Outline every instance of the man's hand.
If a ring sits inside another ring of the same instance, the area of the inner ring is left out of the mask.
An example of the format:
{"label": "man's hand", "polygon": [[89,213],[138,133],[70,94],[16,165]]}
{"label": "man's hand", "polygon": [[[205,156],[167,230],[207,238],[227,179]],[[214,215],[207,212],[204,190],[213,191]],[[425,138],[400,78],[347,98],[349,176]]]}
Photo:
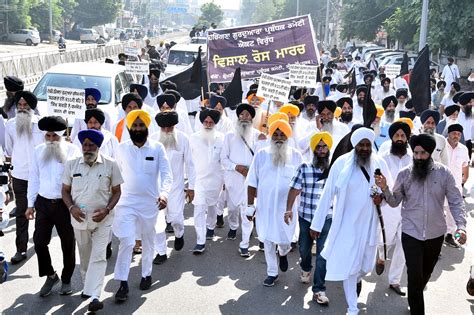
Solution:
{"label": "man's hand", "polygon": [[293,213],[290,209],[290,211],[286,211],[284,215],[284,220],[287,225],[289,225],[291,222],[293,218]]}
{"label": "man's hand", "polygon": [[186,190],[186,194],[185,198],[187,198],[188,202],[191,203],[193,201],[194,197],[194,190],[188,190],[190,189]]}
{"label": "man's hand", "polygon": [[464,245],[466,243],[467,237],[466,232],[464,230],[458,229],[455,233],[455,238],[460,245]]}
{"label": "man's hand", "polygon": [[159,207],[159,210],[161,210],[167,207],[167,198],[163,196],[161,196],[157,199],[157,203]]}
{"label": "man's hand", "polygon": [[77,206],[73,206],[72,208],[71,206],[70,212],[73,217],[77,222],[81,223],[84,221],[85,217],[85,213],[78,207]]}
{"label": "man's hand", "polygon": [[94,210],[92,217],[92,220],[97,223],[101,222],[108,214],[109,211],[105,208],[102,208]]}
{"label": "man's hand", "polygon": [[318,130],[322,130],[323,125],[321,121],[321,116],[319,114],[315,117],[316,123],[316,127],[317,125]]}
{"label": "man's hand", "polygon": [[242,165],[236,165],[235,170],[243,176],[246,177],[248,173],[248,168],[246,166]]}
{"label": "man's hand", "polygon": [[247,205],[246,213],[245,213],[247,218],[249,221],[253,221],[253,220],[255,216],[256,210],[254,206],[253,205],[249,205],[248,207]]}
{"label": "man's hand", "polygon": [[29,220],[33,220],[35,217],[35,209],[32,207],[28,207],[25,213],[25,217]]}
{"label": "man's hand", "polygon": [[378,187],[381,188],[382,191],[386,189],[387,187],[387,182],[386,178],[383,174],[381,175],[375,175],[375,182]]}
{"label": "man's hand", "polygon": [[320,232],[314,231],[310,229],[310,236],[312,239],[316,239],[319,238]]}

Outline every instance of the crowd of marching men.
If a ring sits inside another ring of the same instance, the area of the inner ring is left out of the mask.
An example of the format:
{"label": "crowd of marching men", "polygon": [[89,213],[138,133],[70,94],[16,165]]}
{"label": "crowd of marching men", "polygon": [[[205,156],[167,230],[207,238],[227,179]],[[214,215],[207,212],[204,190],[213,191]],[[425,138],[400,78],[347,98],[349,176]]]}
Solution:
{"label": "crowd of marching men", "polygon": [[[24,90],[21,79],[10,76],[3,78],[7,92],[0,132],[5,159],[11,165],[2,204],[16,201],[16,252],[11,259],[11,264],[19,264],[27,258],[29,220],[35,220],[34,244],[40,275],[46,279],[39,296],[48,296],[55,285],[61,283],[60,294],[72,294],[71,278],[74,270],[76,245],[79,251],[81,276],[84,285],[81,297],[90,299],[89,312],[104,308],[100,299],[107,261],[112,255],[112,234],[119,239],[114,277],[118,284],[115,301],[126,302],[129,292],[128,278],[132,254],[141,254],[140,290],[150,289],[153,264],[164,264],[167,259],[167,231],[174,234],[174,251],[184,248],[184,205],[193,203],[196,240],[192,250],[196,256],[206,251],[206,241],[215,238],[215,228],[224,227],[224,209],[227,209],[228,240],[236,240],[239,227],[241,232],[236,250],[243,258],[250,257],[249,246],[254,224],[268,268],[262,285],[271,287],[288,268],[287,253],[298,247],[300,255],[301,283],[312,283],[313,299],[321,305],[329,305],[324,280],[343,281],[349,313],[357,313],[357,297],[362,287],[362,277],[373,270],[382,275],[389,245],[394,247],[388,276],[391,290],[400,295],[406,294],[400,283],[406,265],[408,276],[408,303],[413,314],[424,313],[423,290],[432,272],[443,242],[457,248],[466,241],[463,187],[468,178],[472,146],[472,111],[474,92],[461,92],[458,82],[434,81],[431,108],[416,114],[406,79],[397,77],[394,81],[374,71],[363,71],[362,81],[352,92],[344,80],[338,82],[330,63],[317,89],[296,88],[287,103],[266,100],[257,95],[258,82],[250,84],[244,93],[240,104],[230,105],[218,89],[203,98],[200,111],[190,115],[180,92],[187,88],[168,81],[158,85],[159,71],[151,70],[145,84],[130,84],[130,92],[122,97],[121,105],[123,110],[116,121],[100,109],[101,92],[93,87],[85,89],[86,119],[75,119],[71,133],[66,135],[67,124],[61,117],[40,115],[36,110],[37,100],[34,94]],[[52,265],[48,248],[53,227],[58,231],[63,257],[63,269],[60,278]],[[314,239],[317,245],[315,266],[311,260]],[[8,215],[3,213],[2,227],[8,226]]]}

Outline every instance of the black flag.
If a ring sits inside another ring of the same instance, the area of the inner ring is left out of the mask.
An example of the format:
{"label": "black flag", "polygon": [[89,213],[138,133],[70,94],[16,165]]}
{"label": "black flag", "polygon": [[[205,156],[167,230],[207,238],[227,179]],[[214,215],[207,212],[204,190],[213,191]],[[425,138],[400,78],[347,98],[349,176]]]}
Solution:
{"label": "black flag", "polygon": [[226,98],[227,102],[227,106],[228,106],[232,109],[236,108],[237,104],[238,104],[242,102],[242,93],[243,95],[241,76],[241,70],[239,66],[235,71],[234,75],[232,80],[223,93],[223,96]]}
{"label": "black flag", "polygon": [[349,90],[349,94],[353,97],[356,91],[357,87],[357,83],[355,67],[353,67],[350,71],[350,77]]}
{"label": "black flag", "polygon": [[431,101],[430,78],[430,73],[429,48],[427,44],[419,53],[418,57],[416,61],[410,78],[410,82],[409,86],[412,97],[412,101],[417,115],[419,115],[425,110],[429,108]]}
{"label": "black flag", "polygon": [[375,121],[377,112],[374,101],[372,99],[371,93],[372,81],[367,87],[367,92],[365,98],[363,110],[363,126],[368,128],[372,128],[372,123]]}
{"label": "black flag", "polygon": [[401,65],[400,72],[400,76],[401,76],[405,75],[409,73],[408,64],[409,62],[407,52],[405,52],[403,56],[403,59]]}

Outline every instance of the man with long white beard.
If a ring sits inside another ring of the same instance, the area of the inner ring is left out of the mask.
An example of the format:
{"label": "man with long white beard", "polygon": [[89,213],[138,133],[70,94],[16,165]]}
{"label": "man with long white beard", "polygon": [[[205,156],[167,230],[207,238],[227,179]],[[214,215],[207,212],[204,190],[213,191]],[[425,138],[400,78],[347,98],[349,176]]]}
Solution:
{"label": "man with long white beard", "polygon": [[255,109],[248,104],[242,103],[237,107],[236,112],[238,119],[235,125],[235,131],[227,133],[225,136],[222,150],[220,158],[225,171],[224,176],[224,180],[227,194],[227,198],[229,230],[227,239],[232,240],[236,239],[237,230],[239,226],[239,214],[242,221],[242,240],[239,246],[240,255],[243,257],[249,257],[250,255],[248,250],[250,238],[253,227],[253,222],[248,220],[245,214],[245,207],[247,200],[245,181],[251,163],[256,152],[256,144],[258,140],[259,131],[252,127],[252,121],[255,116]]}
{"label": "man with long white beard", "polygon": [[450,88],[449,92],[445,94],[445,95],[441,101],[439,109],[441,115],[445,114],[445,109],[450,105],[454,103],[453,98],[455,94],[461,90],[461,86],[456,82],[452,83],[446,87],[446,90],[448,90],[448,86],[450,86]]}
{"label": "man with long white beard", "polygon": [[106,254],[106,249],[114,216],[112,210],[120,198],[121,192],[120,186],[123,182],[118,165],[114,160],[101,154],[99,150],[104,137],[100,131],[88,129],[79,132],[78,137],[82,145],[82,156],[67,161],[64,170],[62,181],[62,198],[72,217],[71,219],[80,257],[80,267],[81,275],[84,286],[81,298],[91,298],[88,308],[88,312],[95,312],[103,308],[103,302],[99,302],[107,265]]}
{"label": "man with long white beard", "polygon": [[[168,198],[166,213],[167,222],[170,222],[175,236],[174,249],[180,251],[184,245],[184,213],[185,197],[191,202],[194,197],[195,169],[188,136],[183,132],[177,129],[179,122],[179,117],[177,112],[171,111],[163,111],[156,115],[155,119],[161,131],[150,136],[151,139],[162,143],[164,147],[171,166],[173,181]],[[162,264],[167,260],[166,243],[166,232],[160,231],[155,238],[155,246],[156,256],[153,262],[155,264]],[[187,189],[185,191],[185,173],[189,180]]]}
{"label": "man with long white beard", "polygon": [[373,154],[372,150],[375,134],[371,129],[361,127],[352,133],[350,140],[355,149],[338,158],[331,168],[310,228],[313,237],[318,237],[326,221],[327,215],[334,204],[332,223],[324,248],[321,254],[326,260],[326,281],[342,281],[348,306],[347,313],[352,314],[358,314],[357,299],[362,287],[361,278],[374,269],[378,243],[380,235],[379,224],[374,202],[371,197],[371,189],[374,184],[373,175],[376,169],[381,169],[389,178],[389,172],[385,161]]}
{"label": "man with long white beard", "polygon": [[352,98],[348,97],[342,97],[344,98],[340,98],[337,102],[337,107],[341,108],[341,112],[340,121],[345,124],[350,128],[354,125],[353,118],[353,102]]}
{"label": "man with long white beard", "polygon": [[123,302],[127,300],[129,291],[128,280],[134,245],[137,235],[142,239],[142,261],[140,290],[148,290],[152,284],[152,265],[155,247],[156,225],[161,226],[164,232],[166,224],[162,210],[167,207],[167,202],[172,183],[172,175],[170,165],[163,145],[148,138],[151,119],[149,113],[143,110],[133,110],[126,117],[127,128],[131,139],[121,143],[116,151],[116,160],[122,172],[124,181],[122,195],[115,210],[116,214],[113,224],[113,232],[120,242],[114,273],[114,279],[120,281],[120,286],[115,295],[116,302]]}
{"label": "man with long white beard", "polygon": [[391,125],[395,120],[397,118],[396,115],[396,109],[398,102],[395,96],[390,96],[383,99],[382,104],[383,109],[384,107],[384,113],[381,119],[383,124]]}
{"label": "man with long white beard", "polygon": [[[447,131],[449,126],[455,123],[458,123],[458,119],[461,108],[460,106],[455,104],[450,104],[452,105],[447,106],[444,111],[446,117],[439,122],[436,127],[436,133],[437,133],[445,137],[447,137]],[[464,144],[464,137],[462,137],[462,141]]]}
{"label": "man with long white beard", "polygon": [[464,92],[459,98],[458,103],[461,105],[462,109],[459,114],[458,119],[459,123],[463,126],[463,130],[464,130],[463,134],[465,142],[466,148],[467,146],[469,159],[471,158],[472,150],[472,132],[471,132],[473,121],[472,110],[472,106],[474,106],[474,92]]}
{"label": "man with long white beard", "polygon": [[50,253],[48,248],[54,226],[60,239],[63,258],[63,269],[61,277],[61,285],[60,294],[65,295],[72,294],[71,279],[75,266],[75,244],[74,233],[69,212],[61,197],[62,174],[67,157],[75,157],[79,155],[79,149],[65,141],[62,137],[67,127],[66,121],[62,118],[57,116],[48,116],[39,120],[38,125],[39,129],[44,132],[44,142],[36,147],[31,158],[28,180],[28,207],[25,215],[27,219],[31,220],[35,219],[35,229],[33,239],[38,262],[39,276],[42,277],[46,276],[46,281],[40,291],[40,296],[44,297],[50,294],[52,289],[60,280],[52,265]]}
{"label": "man with long white beard", "polygon": [[334,118],[334,111],[336,110],[337,104],[333,101],[320,101],[318,104],[318,115],[316,119],[316,123],[317,131],[326,131],[330,133],[333,139],[333,150],[337,146],[339,142],[344,136],[350,132],[349,127],[345,124],[339,121]]}
{"label": "man with long white beard", "polygon": [[[405,264],[405,260],[401,240],[401,206],[393,208],[387,205],[381,207],[384,220],[387,246],[394,246],[394,250],[392,255],[389,273],[389,288],[404,297],[406,293],[401,290],[400,283]],[[389,169],[390,173],[392,179],[397,177],[400,170],[409,165],[412,160],[412,153],[408,146],[408,142],[411,132],[410,126],[406,122],[397,121],[392,124],[389,129],[389,133],[391,146],[390,150],[379,155],[386,163]],[[383,272],[385,261],[383,246],[379,246],[376,267],[377,275]]]}
{"label": "man with long white beard", "polygon": [[[247,204],[246,215],[250,221],[255,216],[257,217],[256,226],[259,240],[264,243],[265,258],[267,265],[267,278],[263,281],[263,286],[273,286],[278,279],[278,264],[276,251],[278,246],[279,267],[282,272],[286,272],[288,268],[287,255],[291,248],[291,243],[295,232],[296,220],[286,224],[284,220],[287,198],[291,180],[302,160],[301,153],[288,145],[288,139],[292,134],[291,127],[287,121],[280,119],[271,123],[269,127],[269,134],[271,138],[271,145],[257,152],[247,174]],[[296,207],[293,207],[294,217],[297,217]],[[253,204],[258,193],[257,206]]]}
{"label": "man with long white beard", "polygon": [[440,116],[439,111],[428,109],[421,113],[420,118],[422,125],[420,132],[420,134],[427,134],[432,135],[435,139],[436,143],[436,147],[434,151],[431,155],[434,161],[441,163],[446,166],[448,165],[447,142],[446,138],[439,134],[435,132],[437,126],[440,120]]}
{"label": "man with long white beard", "polygon": [[33,113],[37,105],[37,98],[33,93],[26,91],[20,91],[15,93],[16,111],[16,116],[8,121],[5,127],[5,154],[7,162],[11,161],[13,168],[11,172],[13,191],[15,195],[16,203],[16,247],[17,251],[11,260],[11,264],[16,264],[26,259],[26,255],[28,240],[28,219],[24,216],[27,209],[27,195],[28,179],[30,167],[30,161],[33,156],[35,147],[44,141],[43,133],[38,129],[38,117]]}
{"label": "man with long white beard", "polygon": [[224,134],[215,130],[215,126],[219,122],[220,116],[219,111],[212,109],[205,109],[199,113],[199,118],[204,128],[200,131],[193,133],[190,138],[190,143],[196,171],[195,189],[195,194],[193,202],[194,208],[194,224],[197,237],[196,244],[193,250],[193,254],[200,254],[204,252],[206,239],[213,239],[217,218],[217,203],[224,183],[223,178],[223,168],[220,161],[220,157],[224,139]]}

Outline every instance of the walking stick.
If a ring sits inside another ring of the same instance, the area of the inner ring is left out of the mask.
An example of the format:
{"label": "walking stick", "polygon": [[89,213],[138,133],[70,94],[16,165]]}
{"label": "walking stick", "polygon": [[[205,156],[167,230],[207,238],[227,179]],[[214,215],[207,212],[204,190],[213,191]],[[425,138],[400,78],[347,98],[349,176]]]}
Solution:
{"label": "walking stick", "polygon": [[[385,226],[382,213],[380,204],[378,204],[374,202],[375,204],[377,213],[381,227],[382,235],[383,239],[384,253],[384,259],[386,262],[387,258],[387,250],[386,239]],[[371,197],[374,197],[381,194],[379,194],[377,186],[373,186],[372,189]],[[376,169],[375,171],[375,175],[382,175],[380,169]]]}

